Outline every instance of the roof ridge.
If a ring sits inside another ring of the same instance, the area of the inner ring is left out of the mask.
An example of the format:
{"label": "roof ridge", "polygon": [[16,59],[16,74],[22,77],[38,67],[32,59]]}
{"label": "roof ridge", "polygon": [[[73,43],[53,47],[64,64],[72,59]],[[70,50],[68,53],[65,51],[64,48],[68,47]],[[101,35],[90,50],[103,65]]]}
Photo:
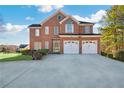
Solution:
{"label": "roof ridge", "polygon": [[61,13],[66,16],[68,15],[66,14],[62,11],[59,9],[51,15],[46,18],[45,20],[40,23],[41,25],[47,21],[51,18],[58,13]]}

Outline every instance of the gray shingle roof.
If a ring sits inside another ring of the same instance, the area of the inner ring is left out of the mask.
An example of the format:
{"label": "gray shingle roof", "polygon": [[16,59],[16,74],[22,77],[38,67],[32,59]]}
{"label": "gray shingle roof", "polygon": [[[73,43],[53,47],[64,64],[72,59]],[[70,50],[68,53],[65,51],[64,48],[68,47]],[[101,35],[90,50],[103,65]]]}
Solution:
{"label": "gray shingle roof", "polygon": [[79,21],[80,24],[95,24],[90,22],[89,22]]}
{"label": "gray shingle roof", "polygon": [[27,27],[41,27],[41,25],[39,24],[32,24]]}
{"label": "gray shingle roof", "polygon": [[[32,24],[27,27],[41,27],[41,24]],[[79,21],[80,24],[95,24],[90,22],[89,22]]]}

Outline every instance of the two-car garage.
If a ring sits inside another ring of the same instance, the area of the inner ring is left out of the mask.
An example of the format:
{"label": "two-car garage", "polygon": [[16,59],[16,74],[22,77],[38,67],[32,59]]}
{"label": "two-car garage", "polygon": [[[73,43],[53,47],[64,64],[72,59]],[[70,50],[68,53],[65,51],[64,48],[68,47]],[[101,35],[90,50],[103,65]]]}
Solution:
{"label": "two-car garage", "polygon": [[97,52],[98,46],[98,41],[96,40],[82,40],[81,45],[80,42],[77,40],[68,40],[64,41],[64,46],[63,44],[64,49],[64,51],[63,49],[64,54],[79,54],[81,50],[82,55],[83,54],[95,54],[99,52]]}

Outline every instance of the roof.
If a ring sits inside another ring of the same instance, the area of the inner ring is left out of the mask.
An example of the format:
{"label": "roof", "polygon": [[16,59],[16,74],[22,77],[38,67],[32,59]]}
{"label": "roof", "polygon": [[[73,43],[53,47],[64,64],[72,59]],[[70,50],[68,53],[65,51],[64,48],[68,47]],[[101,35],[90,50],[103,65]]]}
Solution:
{"label": "roof", "polygon": [[19,48],[24,48],[28,46],[28,44],[21,44],[20,43]]}
{"label": "roof", "polygon": [[100,34],[94,33],[86,34],[82,33],[78,34],[68,33],[61,33],[58,35],[102,35]]}
{"label": "roof", "polygon": [[41,22],[41,26],[43,24],[54,16],[59,13],[63,14],[66,18],[67,14],[66,14],[62,11],[60,9],[58,10],[50,16],[45,19],[45,20]]}
{"label": "roof", "polygon": [[62,13],[65,17],[64,19],[60,21],[60,23],[64,21],[69,18],[73,18],[71,19],[73,20],[80,24],[89,24],[94,25],[94,23],[82,21],[79,21],[72,16],[66,14],[60,10],[57,11],[53,14],[47,18],[39,24],[32,24],[27,27],[41,27],[41,25],[47,21],[58,13]]}
{"label": "roof", "polygon": [[74,21],[78,23],[80,22],[72,16],[68,15],[66,16],[68,17],[66,17],[58,23],[60,23],[60,24],[69,18],[70,18]]}
{"label": "roof", "polygon": [[41,25],[39,24],[32,24],[27,27],[41,27]]}
{"label": "roof", "polygon": [[95,24],[90,22],[89,22],[79,21],[80,24]]}

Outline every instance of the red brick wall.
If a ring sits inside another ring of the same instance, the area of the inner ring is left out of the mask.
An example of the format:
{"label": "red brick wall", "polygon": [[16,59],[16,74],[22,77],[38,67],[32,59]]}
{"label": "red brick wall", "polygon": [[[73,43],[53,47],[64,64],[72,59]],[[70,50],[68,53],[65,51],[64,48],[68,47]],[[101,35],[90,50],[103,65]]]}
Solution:
{"label": "red brick wall", "polygon": [[[45,41],[49,41],[49,47],[51,52],[52,50],[52,39],[54,38],[58,38],[58,36],[55,36],[54,33],[54,26],[58,26],[60,30],[60,28],[59,23],[57,19],[57,15],[54,16],[49,20],[44,23],[43,24],[41,28],[40,29],[40,36],[38,37],[35,36],[35,28],[30,28],[30,49],[33,49],[34,47],[34,42],[41,42],[42,43],[41,46],[43,48],[45,48]],[[49,35],[45,35],[45,26],[49,26]],[[60,14],[63,16],[64,19],[66,17],[62,14]]]}
{"label": "red brick wall", "polygon": [[[34,47],[34,42],[41,42],[41,48],[45,48],[45,41],[49,41],[49,47],[51,53],[52,51],[52,39],[57,38],[59,38],[58,34],[57,36],[55,36],[53,30],[54,32],[54,26],[59,26],[59,29],[60,33],[65,33],[65,27],[66,21],[70,20],[68,19],[61,24],[60,25],[57,19],[57,15],[56,15],[54,16],[49,20],[47,22],[43,23],[40,29],[40,36],[38,37],[35,36],[35,28],[29,28],[30,32],[30,49],[33,49]],[[81,43],[82,41],[83,40],[98,40],[99,42],[99,38],[95,37],[97,38],[93,37],[81,38],[82,37],[78,38],[74,38],[75,37],[71,38],[64,38],[60,39],[61,44],[61,48],[59,49],[61,49],[61,53],[63,53],[63,40],[80,40]],[[73,20],[74,28],[74,34],[78,34],[83,32],[83,26],[79,26],[79,24],[78,24],[74,21]],[[45,26],[49,26],[49,35],[45,35]],[[93,32],[92,28],[93,27],[89,25],[91,28],[91,32]],[[64,18],[66,17],[62,14],[60,15],[63,15],[63,19]],[[80,49],[82,48],[80,45]],[[98,49],[99,51],[99,46]],[[81,54],[81,51],[80,52]]]}

